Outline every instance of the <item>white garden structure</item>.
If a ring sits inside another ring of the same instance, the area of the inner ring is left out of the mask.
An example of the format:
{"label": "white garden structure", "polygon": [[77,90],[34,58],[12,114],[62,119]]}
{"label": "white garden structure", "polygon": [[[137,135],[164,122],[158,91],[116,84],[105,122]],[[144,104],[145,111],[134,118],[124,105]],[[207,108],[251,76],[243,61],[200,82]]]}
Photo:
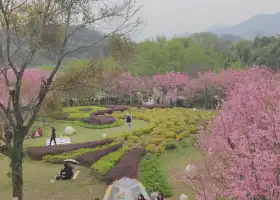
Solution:
{"label": "white garden structure", "polygon": [[123,178],[119,180],[114,182],[109,186],[103,199],[104,200],[132,200],[137,199],[138,195],[141,194],[145,197],[146,200],[150,200],[150,198],[146,191],[144,187],[138,180],[124,177]]}

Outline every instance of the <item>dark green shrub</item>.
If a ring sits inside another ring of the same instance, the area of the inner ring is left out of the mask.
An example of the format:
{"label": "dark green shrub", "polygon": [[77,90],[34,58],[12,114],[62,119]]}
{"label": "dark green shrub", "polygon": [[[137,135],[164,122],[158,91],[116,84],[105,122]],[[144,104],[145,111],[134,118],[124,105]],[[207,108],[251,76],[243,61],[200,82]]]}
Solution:
{"label": "dark green shrub", "polygon": [[151,155],[149,156],[148,156],[140,162],[140,180],[141,182],[145,187],[149,194],[150,193],[156,191],[158,191],[164,195],[164,197],[168,197],[172,195],[172,189],[170,185],[169,185],[164,173],[159,169],[160,164],[156,155]]}
{"label": "dark green shrub", "polygon": [[167,150],[176,149],[176,145],[173,143],[167,143],[165,146],[166,151]]}

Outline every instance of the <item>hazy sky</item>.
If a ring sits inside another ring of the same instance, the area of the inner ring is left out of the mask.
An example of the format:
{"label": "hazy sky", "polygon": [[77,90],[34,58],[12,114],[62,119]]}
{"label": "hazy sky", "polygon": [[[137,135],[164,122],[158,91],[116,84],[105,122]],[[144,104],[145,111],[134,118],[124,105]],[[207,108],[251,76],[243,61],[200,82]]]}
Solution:
{"label": "hazy sky", "polygon": [[146,27],[141,30],[135,37],[141,39],[162,34],[169,36],[176,34],[181,34],[187,32],[195,32],[202,31],[213,25],[217,24],[234,25],[259,13],[273,13],[280,12],[280,0],[137,0],[143,7],[139,14],[146,23]]}

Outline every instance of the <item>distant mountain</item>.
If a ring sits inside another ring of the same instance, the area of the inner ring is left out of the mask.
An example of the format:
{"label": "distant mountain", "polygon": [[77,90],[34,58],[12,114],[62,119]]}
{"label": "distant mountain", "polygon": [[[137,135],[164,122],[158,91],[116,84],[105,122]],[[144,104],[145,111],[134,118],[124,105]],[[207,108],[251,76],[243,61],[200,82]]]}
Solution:
{"label": "distant mountain", "polygon": [[[99,32],[92,29],[86,28],[81,28],[74,34],[69,39],[69,41],[67,46],[67,50],[70,50],[75,49],[81,46],[88,45],[93,43],[101,38],[102,38],[102,33]],[[64,62],[65,62],[76,59],[86,59],[102,57],[107,55],[108,54],[106,46],[106,40],[102,40],[94,46],[89,48],[85,48],[70,54],[65,58]],[[30,64],[30,66],[50,65],[54,64],[56,60],[55,56],[45,51],[41,51],[37,52],[34,58]],[[72,31],[76,27],[71,27]]]}
{"label": "distant mountain", "polygon": [[219,38],[221,38],[227,41],[234,42],[238,42],[244,40],[245,40],[245,39],[239,36],[234,35],[230,34],[223,34],[219,36],[221,37]]}
{"label": "distant mountain", "polygon": [[280,33],[280,28],[279,24],[280,18],[280,13],[275,13],[277,14],[259,14],[252,17],[238,24],[232,26],[224,27],[216,29],[213,29],[213,27],[209,27],[212,28],[207,30],[218,35],[225,35],[229,34],[232,35],[239,36],[246,39],[250,39],[250,40],[257,36],[272,36]]}

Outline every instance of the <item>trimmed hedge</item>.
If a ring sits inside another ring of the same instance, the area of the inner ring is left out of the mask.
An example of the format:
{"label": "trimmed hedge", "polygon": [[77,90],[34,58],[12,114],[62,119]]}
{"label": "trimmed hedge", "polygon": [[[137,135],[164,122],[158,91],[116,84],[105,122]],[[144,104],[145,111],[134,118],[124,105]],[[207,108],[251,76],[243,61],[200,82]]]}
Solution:
{"label": "trimmed hedge", "polygon": [[88,152],[79,156],[72,158],[76,160],[81,164],[87,167],[91,167],[91,165],[102,157],[112,152],[116,151],[123,146],[121,145],[123,144],[115,144],[115,145],[108,147],[104,149],[101,149],[96,151]]}
{"label": "trimmed hedge", "polygon": [[126,153],[116,165],[113,169],[109,171],[109,172],[103,179],[107,185],[111,184],[113,182],[122,178],[122,177],[137,178],[138,178],[138,165],[140,160],[142,156],[144,156],[146,152],[145,149],[141,148],[135,148]]}
{"label": "trimmed hedge", "polygon": [[34,147],[30,147],[26,149],[26,152],[29,157],[34,160],[42,160],[44,156],[49,155],[58,155],[63,153],[66,152],[72,151],[83,148],[94,148],[98,146],[100,146],[111,143],[114,141],[110,139],[106,140],[105,140],[89,142],[73,144],[69,144],[57,146],[52,146]]}
{"label": "trimmed hedge", "polygon": [[140,181],[145,187],[149,194],[150,193],[154,191],[158,191],[163,194],[164,197],[168,197],[172,195],[172,189],[170,185],[168,183],[167,179],[164,174],[165,173],[160,170],[160,164],[156,155],[152,155],[147,157],[140,162]]}
{"label": "trimmed hedge", "polygon": [[86,128],[93,129],[103,129],[116,127],[121,126],[124,124],[124,120],[118,119],[112,124],[102,124],[104,125],[93,124],[85,123],[81,121],[71,121],[71,122],[64,120],[59,120],[59,122],[66,123],[67,123],[72,126],[74,125]]}
{"label": "trimmed hedge", "polygon": [[63,163],[65,159],[72,159],[79,156],[89,152],[94,152],[99,150],[103,150],[109,147],[116,145],[116,143],[111,143],[109,144],[105,144],[107,145],[100,146],[93,148],[85,148],[79,149],[72,151],[63,153],[59,155],[48,155],[43,157],[43,160],[46,162],[56,164],[61,164]]}
{"label": "trimmed hedge", "polygon": [[155,104],[151,105],[139,105],[136,107],[141,108],[146,108],[150,109],[159,108],[172,108],[173,106],[169,104]]}
{"label": "trimmed hedge", "polygon": [[92,165],[90,170],[92,174],[98,178],[100,178],[107,174],[116,164],[121,158],[128,150],[128,148],[127,147],[123,147],[118,150],[107,155],[103,157]]}

